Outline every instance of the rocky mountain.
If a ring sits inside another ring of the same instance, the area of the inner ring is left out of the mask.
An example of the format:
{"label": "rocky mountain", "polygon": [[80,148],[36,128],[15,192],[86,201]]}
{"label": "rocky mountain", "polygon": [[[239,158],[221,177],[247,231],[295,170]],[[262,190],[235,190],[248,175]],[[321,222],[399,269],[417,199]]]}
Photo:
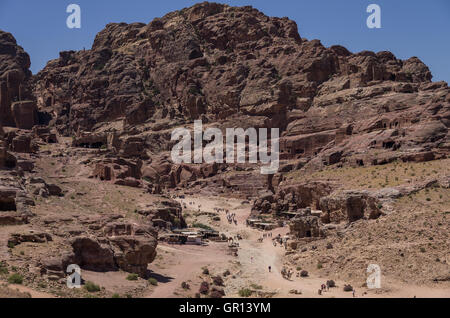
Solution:
{"label": "rocky mountain", "polygon": [[31,93],[31,86],[30,84],[32,75],[29,69],[30,65],[30,56],[24,51],[22,47],[18,46],[14,37],[9,33],[0,31],[0,118],[1,124],[8,126],[12,126],[25,129],[31,129],[34,125],[38,123],[37,109],[36,104],[31,101],[34,98]]}
{"label": "rocky mountain", "polygon": [[[427,66],[415,56],[403,61],[387,51],[353,53],[338,45],[326,47],[319,41],[302,38],[295,22],[285,18],[270,17],[251,7],[238,7],[205,2],[166,15],[147,23],[110,23],[97,35],[90,50],[64,52],[33,77],[30,71],[30,59],[10,33],[0,31],[0,225],[21,227],[16,231],[9,228],[0,237],[0,255],[18,264],[29,264],[31,275],[47,275],[52,280],[61,279],[66,265],[75,262],[88,270],[121,270],[146,277],[148,264],[155,260],[158,234],[189,226],[182,212],[187,208],[167,196],[173,192],[214,196],[237,197],[252,205],[251,217],[278,222],[291,213],[296,215],[290,222],[290,233],[296,241],[290,247],[298,252],[297,243],[334,236],[337,245],[348,225],[363,220],[378,219],[399,209],[398,200],[436,187],[448,193],[449,177],[443,168],[450,149],[450,90],[446,82],[434,82]],[[196,119],[202,119],[204,127],[280,128],[280,170],[274,175],[262,176],[257,164],[174,164],[170,157],[172,130],[178,127],[191,127]],[[30,242],[46,245],[23,258],[6,249]],[[433,169],[424,166],[422,175],[393,173],[396,167],[429,162]],[[392,167],[392,174],[379,181],[379,167]],[[358,173],[365,176],[369,170],[377,184],[359,178]],[[370,230],[376,234],[378,229],[373,223]],[[433,220],[437,228],[442,220]]]}
{"label": "rocky mountain", "polygon": [[[91,50],[75,52],[61,52],[59,59],[51,61],[36,77],[35,93],[40,110],[53,114],[52,124],[65,136],[74,136],[80,132],[103,132],[114,131],[120,136],[135,136],[134,143],[140,143],[139,147],[154,155],[170,150],[170,132],[174,127],[188,125],[195,119],[220,127],[276,127],[281,129],[281,158],[286,160],[301,159],[314,169],[341,162],[366,165],[398,159],[418,160],[422,157],[441,157],[448,153],[449,89],[445,82],[433,83],[429,69],[416,56],[404,61],[385,51],[376,53],[367,51],[353,53],[338,45],[326,48],[317,40],[308,41],[298,34],[296,23],[286,18],[270,18],[252,7],[237,7],[205,2],[186,9],[170,13],[149,23],[110,24],[97,35]],[[128,154],[126,141],[120,149]],[[196,174],[190,168],[189,175]]]}

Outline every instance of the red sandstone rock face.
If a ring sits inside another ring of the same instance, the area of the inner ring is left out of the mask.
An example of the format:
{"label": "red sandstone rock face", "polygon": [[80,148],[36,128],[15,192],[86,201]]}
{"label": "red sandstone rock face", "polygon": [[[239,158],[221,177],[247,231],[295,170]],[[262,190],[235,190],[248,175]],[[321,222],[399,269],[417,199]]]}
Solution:
{"label": "red sandstone rock face", "polygon": [[[121,156],[142,157],[145,149],[158,153],[170,150],[170,130],[198,119],[217,127],[277,127],[281,129],[280,151],[282,159],[305,159],[310,169],[317,169],[323,165],[344,162],[351,164],[371,164],[431,151],[438,157],[449,151],[448,131],[450,111],[449,90],[446,83],[432,83],[430,70],[416,56],[404,61],[396,58],[391,52],[362,52],[353,54],[341,46],[324,47],[318,40],[309,41],[300,37],[295,23],[285,18],[270,18],[252,7],[234,7],[210,3],[203,3],[180,11],[172,12],[147,24],[110,24],[97,35],[91,50],[76,52],[62,52],[59,59],[50,62],[36,77],[36,94],[40,108],[58,114],[54,122],[59,131],[67,135],[84,130],[94,131],[102,127],[110,127],[112,122],[121,122],[123,127],[119,134],[134,136],[122,138]],[[172,167],[163,173],[161,183],[174,185],[197,178],[197,172],[187,168]],[[154,168],[166,164],[153,162],[144,172],[151,178],[160,178]],[[379,149],[388,153],[375,157],[366,149]]]}
{"label": "red sandstone rock face", "polygon": [[[194,119],[202,119],[205,124],[223,129],[230,127],[276,127],[281,129],[280,156],[282,160],[296,160],[297,164],[281,165],[287,171],[300,168],[316,170],[326,165],[340,164],[355,165],[381,164],[395,160],[422,161],[446,156],[450,148],[448,129],[450,122],[450,91],[446,82],[432,83],[430,70],[416,56],[406,60],[397,59],[392,53],[384,51],[376,53],[368,51],[353,53],[341,46],[324,47],[319,40],[306,40],[299,36],[296,23],[285,18],[271,18],[250,7],[235,7],[205,2],[158,18],[147,24],[110,24],[97,35],[91,50],[60,52],[60,58],[52,61],[34,78],[34,91],[40,111],[56,114],[51,122],[62,134],[76,136],[73,146],[105,147],[118,157],[143,161],[141,172],[123,176],[118,182],[125,185],[140,186],[136,180],[125,180],[130,177],[139,179],[141,175],[151,183],[152,191],[158,192],[161,187],[176,187],[204,183],[205,178],[217,178],[223,189],[233,188],[228,177],[217,177],[216,168],[172,164],[168,152],[171,148],[170,133],[176,127],[190,125]],[[11,36],[2,32],[3,59],[13,60],[14,69],[23,69],[23,76],[3,75],[3,106],[16,77],[28,79],[26,58]],[[104,179],[113,179],[113,167],[102,165],[95,168],[94,175]],[[15,126],[31,127],[30,117],[20,124],[10,117]],[[238,184],[235,189],[246,187]],[[272,184],[266,188],[274,190]],[[35,113],[28,107],[28,113]]]}
{"label": "red sandstone rock face", "polygon": [[[69,133],[78,129],[93,130],[102,122],[113,121],[123,118],[126,127],[163,119],[172,119],[174,124],[199,118],[218,120],[235,114],[265,117],[267,125],[283,128],[289,123],[290,112],[297,109],[305,111],[315,104],[314,99],[344,90],[364,87],[388,81],[390,87],[394,86],[394,81],[412,83],[430,82],[431,75],[427,67],[416,58],[405,61],[398,60],[390,52],[364,52],[352,54],[342,47],[325,48],[318,40],[308,41],[300,38],[295,22],[286,19],[270,18],[250,7],[236,8],[218,4],[202,3],[187,9],[171,13],[148,24],[110,24],[96,36],[92,50],[76,52],[62,52],[60,58],[51,62],[37,77],[37,94],[40,107],[54,109],[58,114],[57,124],[62,131]],[[331,128],[324,124],[324,128],[337,129],[340,125]]]}
{"label": "red sandstone rock face", "polygon": [[34,201],[29,197],[24,189],[18,183],[11,180],[5,179],[6,180],[0,179],[0,226],[11,225],[17,225],[27,223],[29,219],[33,214],[28,207],[34,205]]}
{"label": "red sandstone rock face", "polygon": [[379,203],[375,197],[371,195],[371,193],[367,191],[343,191],[345,192],[335,193],[332,195],[321,198],[319,205],[322,212],[321,218],[323,223],[338,223],[341,221],[347,221],[350,223],[363,218],[370,219],[377,219],[381,214],[380,208],[378,206]]}
{"label": "red sandstone rock face", "polygon": [[151,221],[154,226],[164,229],[183,228],[187,226],[182,214],[182,208],[180,203],[174,200],[165,198],[161,198],[156,204],[154,203],[148,205],[144,204],[139,207],[136,212],[137,213],[143,216],[148,220]]}
{"label": "red sandstone rock face", "polygon": [[4,126],[8,126],[29,129],[37,122],[37,109],[36,104],[31,100],[35,99],[31,93],[31,83],[30,59],[27,53],[17,43],[13,36],[9,33],[0,30],[0,120]]}
{"label": "red sandstone rock face", "polygon": [[[128,223],[113,222],[104,226],[104,231],[105,237],[100,236],[96,238],[83,236],[78,237],[71,240],[73,252],[69,257],[83,268],[98,271],[103,271],[114,270],[119,268],[125,271],[138,274],[144,277],[147,271],[147,266],[156,258],[157,233],[151,226],[139,225]],[[56,264],[61,264],[65,263],[65,259],[59,259]],[[64,268],[65,264],[57,267]],[[44,267],[49,268],[45,263]]]}

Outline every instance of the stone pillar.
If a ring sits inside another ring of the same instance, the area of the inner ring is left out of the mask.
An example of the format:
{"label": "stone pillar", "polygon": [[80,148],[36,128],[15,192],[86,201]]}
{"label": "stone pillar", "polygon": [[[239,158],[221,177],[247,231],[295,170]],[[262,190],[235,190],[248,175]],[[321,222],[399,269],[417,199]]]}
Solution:
{"label": "stone pillar", "polygon": [[0,144],[0,168],[4,168],[6,164],[6,157],[7,155],[6,148],[4,147]]}
{"label": "stone pillar", "polygon": [[7,83],[3,81],[1,82],[0,83],[0,120],[4,127],[5,126],[13,126],[15,125],[11,115],[10,102],[9,94],[7,84]]}
{"label": "stone pillar", "polygon": [[37,107],[35,102],[31,101],[24,101],[20,102],[16,102],[12,104],[11,109],[15,123],[15,126],[20,129],[24,129],[31,130],[33,126],[37,124],[38,120],[37,119]]}

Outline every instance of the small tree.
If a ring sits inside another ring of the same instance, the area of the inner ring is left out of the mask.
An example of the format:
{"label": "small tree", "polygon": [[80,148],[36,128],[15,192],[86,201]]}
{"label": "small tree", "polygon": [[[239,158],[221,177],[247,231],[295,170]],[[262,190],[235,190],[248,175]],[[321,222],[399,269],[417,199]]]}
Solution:
{"label": "small tree", "polygon": [[148,281],[151,285],[156,286],[158,285],[158,281],[154,278],[152,277],[148,279]]}
{"label": "small tree", "polygon": [[11,275],[8,278],[8,283],[13,284],[22,284],[23,280],[23,279],[22,275],[18,274],[19,273],[15,273]]}
{"label": "small tree", "polygon": [[126,279],[130,281],[134,281],[138,280],[139,277],[138,274],[132,273],[133,274],[129,274]]}

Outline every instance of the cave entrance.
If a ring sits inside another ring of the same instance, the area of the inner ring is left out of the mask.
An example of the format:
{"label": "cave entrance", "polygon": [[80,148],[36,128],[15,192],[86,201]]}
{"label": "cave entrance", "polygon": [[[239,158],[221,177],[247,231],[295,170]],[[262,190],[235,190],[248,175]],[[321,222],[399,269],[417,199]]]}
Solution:
{"label": "cave entrance", "polygon": [[16,167],[16,161],[11,159],[7,159],[6,161],[5,159],[5,167],[8,168],[12,169]]}
{"label": "cave entrance", "polygon": [[306,237],[311,237],[312,236],[311,231],[312,230],[307,230],[306,233]]}
{"label": "cave entrance", "polygon": [[102,142],[95,142],[93,143],[82,143],[79,145],[82,149],[83,148],[100,149],[101,148],[105,146],[106,145]]}
{"label": "cave entrance", "polygon": [[0,199],[0,211],[15,211],[17,210],[16,206],[15,199],[11,198]]}
{"label": "cave entrance", "polygon": [[90,147],[90,148],[94,148],[99,149],[103,147],[104,145],[104,143],[102,142],[94,142],[96,143],[92,143]]}

